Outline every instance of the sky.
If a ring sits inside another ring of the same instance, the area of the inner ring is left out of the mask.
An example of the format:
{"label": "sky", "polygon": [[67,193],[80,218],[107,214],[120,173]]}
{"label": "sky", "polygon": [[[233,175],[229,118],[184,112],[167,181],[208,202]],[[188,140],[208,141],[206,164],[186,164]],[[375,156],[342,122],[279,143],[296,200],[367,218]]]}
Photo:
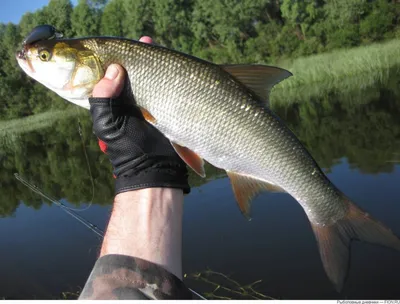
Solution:
{"label": "sky", "polygon": [[[32,12],[43,7],[48,4],[49,0],[0,0],[1,7],[0,12],[0,23],[7,23],[9,22],[18,23],[23,14],[29,11]],[[78,0],[72,0],[72,4],[75,6]]]}

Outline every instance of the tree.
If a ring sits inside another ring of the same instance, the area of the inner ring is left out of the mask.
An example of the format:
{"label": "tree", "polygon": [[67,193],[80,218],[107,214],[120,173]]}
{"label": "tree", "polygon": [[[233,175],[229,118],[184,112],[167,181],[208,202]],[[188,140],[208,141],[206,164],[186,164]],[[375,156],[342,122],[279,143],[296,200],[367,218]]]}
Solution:
{"label": "tree", "polygon": [[389,2],[385,0],[378,0],[373,3],[373,7],[368,16],[360,22],[360,35],[366,40],[374,41],[381,40],[387,35],[392,32],[396,25],[395,21],[396,17],[396,6]]}
{"label": "tree", "polygon": [[302,40],[307,39],[307,31],[312,25],[318,17],[318,2],[314,0],[283,0],[281,7],[282,17],[285,18],[285,23],[294,27],[296,31],[297,39]]}
{"label": "tree", "polygon": [[367,13],[369,4],[367,0],[328,0],[324,7],[326,18],[325,26],[328,48],[351,47],[360,44],[359,23],[363,16]]}
{"label": "tree", "polygon": [[124,5],[125,17],[123,21],[123,25],[126,32],[125,33],[128,38],[137,39],[141,36],[146,35],[154,37],[153,12],[154,2],[155,0],[124,0]]}
{"label": "tree", "polygon": [[123,21],[125,17],[125,13],[124,9],[123,0],[111,0],[105,7],[101,19],[101,24],[100,29],[101,35],[107,35],[123,37],[126,32],[123,25]]}
{"label": "tree", "polygon": [[63,33],[65,37],[72,37],[73,33],[71,23],[71,17],[73,9],[72,5],[70,0],[51,0],[48,5],[44,9],[44,13],[46,16],[46,23],[53,25],[57,29]]}
{"label": "tree", "polygon": [[98,35],[101,15],[101,11],[95,7],[91,6],[89,0],[79,0],[78,5],[74,8],[71,16],[72,30],[76,36],[82,37],[83,36],[87,36]]}
{"label": "tree", "polygon": [[247,40],[257,35],[256,26],[265,20],[265,15],[268,11],[269,5],[269,1],[246,1],[228,0],[224,1],[204,0],[197,0],[193,6],[192,23],[191,27],[194,35],[195,41],[194,50],[205,57],[211,55],[216,62],[227,63],[227,62],[238,63],[243,62],[245,46]]}
{"label": "tree", "polygon": [[191,52],[191,48],[193,41],[193,35],[191,31],[191,15],[193,3],[195,1],[189,0],[167,0],[163,1],[155,1],[154,4],[153,21],[156,41],[163,45],[186,52]]}

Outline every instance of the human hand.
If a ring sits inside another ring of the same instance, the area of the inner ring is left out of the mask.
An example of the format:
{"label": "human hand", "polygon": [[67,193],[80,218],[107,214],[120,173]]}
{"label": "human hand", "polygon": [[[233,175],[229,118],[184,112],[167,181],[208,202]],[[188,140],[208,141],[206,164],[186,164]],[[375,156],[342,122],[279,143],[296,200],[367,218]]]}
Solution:
{"label": "human hand", "polygon": [[[127,191],[153,187],[181,188],[186,194],[190,192],[187,169],[185,164],[176,153],[167,138],[145,120],[137,107],[132,104],[125,104],[120,95],[123,89],[126,72],[121,66],[114,64],[109,66],[103,79],[94,87],[93,96],[89,100],[94,132],[98,138],[101,150],[107,154],[113,166],[116,179],[115,186],[116,194]],[[146,43],[152,43],[151,37],[143,37],[139,40]]]}

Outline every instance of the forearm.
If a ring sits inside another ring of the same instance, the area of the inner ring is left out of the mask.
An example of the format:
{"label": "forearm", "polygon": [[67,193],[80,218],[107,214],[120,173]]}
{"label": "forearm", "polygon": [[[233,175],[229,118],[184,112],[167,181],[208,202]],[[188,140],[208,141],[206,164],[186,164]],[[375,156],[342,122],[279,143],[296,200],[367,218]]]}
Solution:
{"label": "forearm", "polygon": [[[79,299],[191,299],[191,293],[182,280],[182,231],[183,193],[189,193],[188,175],[186,165],[176,153],[169,140],[152,126],[144,121],[142,114],[121,98],[114,98],[120,95],[125,81],[126,71],[119,65],[109,65],[104,78],[100,80],[93,90],[93,98],[89,99],[91,116],[93,120],[93,130],[99,140],[101,150],[107,154],[113,166],[116,181],[115,186],[116,196],[112,212],[99,257],[94,266]],[[119,193],[128,189],[132,191]]]}
{"label": "forearm", "polygon": [[131,256],[143,259],[162,266],[180,279],[182,279],[182,224],[183,202],[183,193],[181,189],[161,188],[148,188],[122,193],[116,196],[113,209],[100,253],[100,257],[109,254],[117,254]]}

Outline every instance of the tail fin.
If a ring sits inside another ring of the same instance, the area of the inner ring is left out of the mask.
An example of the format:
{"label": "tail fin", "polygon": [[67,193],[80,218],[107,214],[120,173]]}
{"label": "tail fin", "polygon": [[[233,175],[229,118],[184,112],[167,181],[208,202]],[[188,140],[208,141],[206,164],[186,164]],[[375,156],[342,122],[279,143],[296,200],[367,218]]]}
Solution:
{"label": "tail fin", "polygon": [[359,240],[387,247],[400,251],[400,239],[389,229],[371,217],[355,205],[349,201],[349,210],[346,216],[332,225],[328,226],[324,226],[312,224],[313,229],[319,246],[320,253],[324,268],[329,278],[335,286],[336,290],[340,292],[346,279],[349,266],[350,244],[352,240]]}

